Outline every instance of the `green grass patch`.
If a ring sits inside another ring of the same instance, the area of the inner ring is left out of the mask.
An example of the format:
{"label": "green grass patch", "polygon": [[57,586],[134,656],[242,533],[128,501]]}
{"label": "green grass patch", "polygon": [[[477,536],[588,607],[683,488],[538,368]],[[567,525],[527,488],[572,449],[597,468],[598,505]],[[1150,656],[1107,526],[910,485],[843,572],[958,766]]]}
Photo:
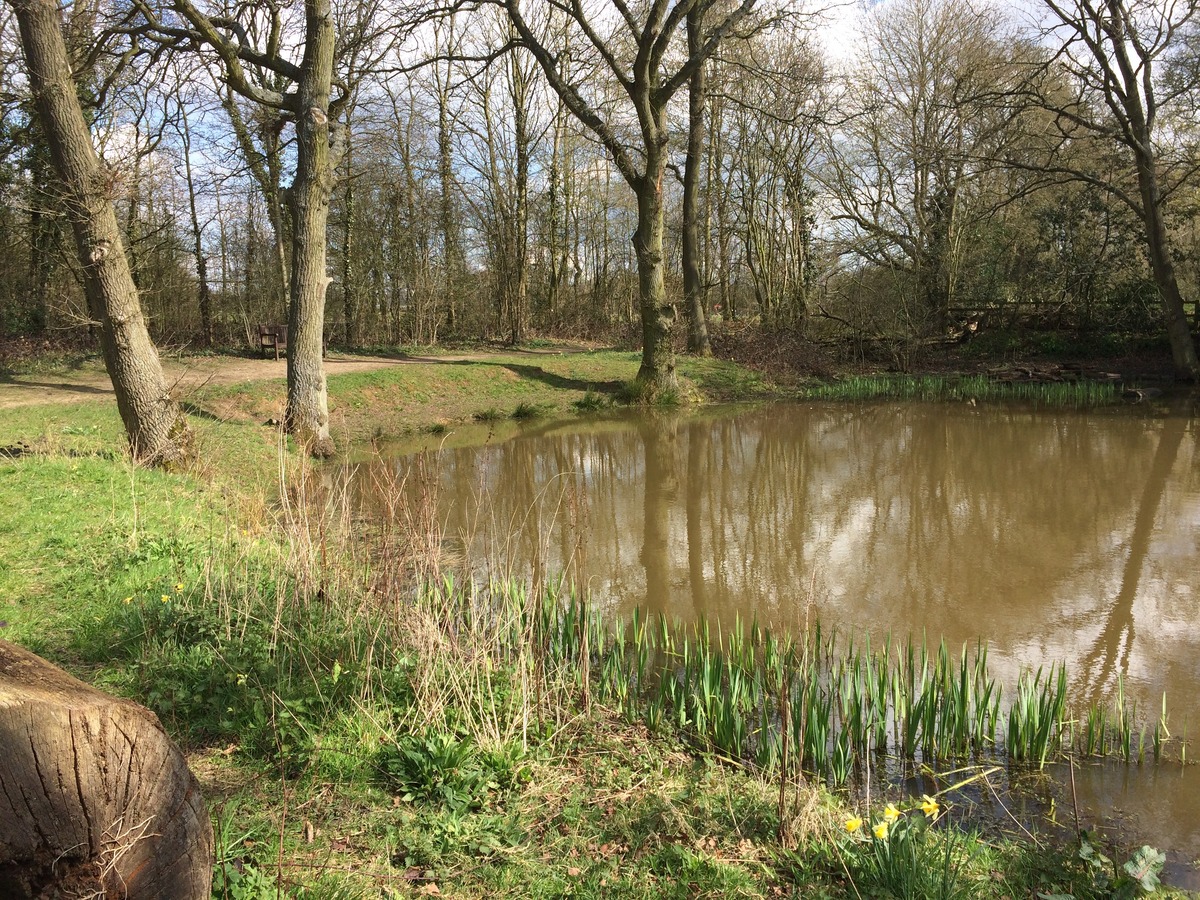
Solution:
{"label": "green grass patch", "polygon": [[[123,459],[119,421],[111,402],[0,411],[0,444],[28,441],[36,451],[0,463],[0,634],[50,658],[91,682],[149,705],[186,749],[212,809],[217,837],[218,898],[419,896],[422,890],[456,897],[880,897],[903,883],[872,872],[869,845],[847,838],[844,802],[809,782],[789,782],[781,817],[777,773],[751,736],[764,727],[752,696],[777,697],[768,678],[787,648],[747,634],[738,648],[690,645],[685,680],[654,677],[683,645],[660,624],[640,619],[622,632],[563,598],[530,597],[520,584],[481,591],[436,578],[422,563],[430,535],[412,527],[369,527],[258,418],[283,399],[278,381],[204,392],[193,400],[203,471],[187,477],[133,469]],[[418,429],[433,421],[464,421],[481,409],[609,397],[638,367],[634,354],[600,353],[411,365],[331,379],[331,398],[343,435]],[[958,884],[975,896],[1111,896],[1126,869],[1067,848],[933,829],[923,832],[913,866],[934,872],[949,852]],[[699,391],[765,392],[761,383],[720,362],[680,362]],[[839,687],[868,742],[874,727],[863,655],[860,688]],[[1126,718],[1118,710],[1093,729],[1119,746]],[[962,715],[932,729],[951,743]],[[931,661],[929,684],[960,670]],[[395,523],[423,521],[420,508],[399,511]],[[912,865],[896,877],[926,885]],[[858,683],[846,664],[838,685]]]}

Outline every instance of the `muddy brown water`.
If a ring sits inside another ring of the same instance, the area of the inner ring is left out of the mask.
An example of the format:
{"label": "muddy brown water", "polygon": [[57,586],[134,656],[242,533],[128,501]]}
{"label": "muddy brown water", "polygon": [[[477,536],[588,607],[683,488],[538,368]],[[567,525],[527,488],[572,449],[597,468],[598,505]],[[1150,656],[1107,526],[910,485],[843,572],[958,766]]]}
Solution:
{"label": "muddy brown water", "polygon": [[[1194,399],[1168,407],[1062,411],[956,405],[873,404],[851,405],[785,404],[684,415],[629,416],[543,425],[476,427],[391,448],[386,455],[357,463],[358,484],[377,483],[383,474],[409,473],[408,489],[437,504],[447,557],[482,577],[510,576],[552,581],[566,573],[616,616],[639,607],[686,621],[702,616],[730,624],[736,616],[797,633],[813,621],[861,635],[946,639],[951,648],[988,641],[991,669],[1010,695],[1020,669],[1062,661],[1069,666],[1072,701],[1112,700],[1120,678],[1144,721],[1153,723],[1165,692],[1174,736],[1200,736],[1200,434]],[[1174,883],[1200,888],[1200,772],[1190,764],[1085,765],[1075,778],[1085,821],[1119,829],[1123,839],[1169,850]]]}

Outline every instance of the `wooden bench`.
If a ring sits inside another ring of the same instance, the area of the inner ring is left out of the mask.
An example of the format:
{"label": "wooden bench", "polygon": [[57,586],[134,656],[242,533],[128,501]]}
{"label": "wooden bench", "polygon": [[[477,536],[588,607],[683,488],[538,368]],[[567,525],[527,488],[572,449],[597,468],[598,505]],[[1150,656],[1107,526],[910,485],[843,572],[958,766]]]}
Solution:
{"label": "wooden bench", "polygon": [[265,358],[268,349],[274,350],[275,360],[280,359],[280,350],[287,351],[288,329],[287,325],[258,324],[258,330],[260,349]]}

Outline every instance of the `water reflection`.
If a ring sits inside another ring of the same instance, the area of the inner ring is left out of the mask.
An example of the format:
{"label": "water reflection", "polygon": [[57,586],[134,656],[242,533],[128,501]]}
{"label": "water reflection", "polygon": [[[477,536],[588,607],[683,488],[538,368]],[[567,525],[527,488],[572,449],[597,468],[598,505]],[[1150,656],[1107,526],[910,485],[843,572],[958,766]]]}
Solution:
{"label": "water reflection", "polygon": [[[996,658],[1016,664],[1063,658],[1072,661],[1078,688],[1095,697],[1112,691],[1117,674],[1158,689],[1172,670],[1187,678],[1200,672],[1193,635],[1200,574],[1200,491],[1195,420],[1188,417],[884,405],[864,407],[795,405],[695,418],[665,415],[523,431],[507,440],[439,452],[435,469],[448,539],[465,550],[476,572],[546,580],[565,573],[618,613],[640,605],[687,621],[701,615],[730,620],[735,613],[779,627],[798,627],[810,616],[883,634],[931,633],[956,643],[986,637]],[[407,466],[405,459],[372,465]]]}
{"label": "water reflection", "polygon": [[[799,629],[812,618],[858,632],[944,636],[952,646],[985,638],[996,674],[1012,685],[1020,667],[1065,660],[1071,669],[1076,697],[1110,698],[1119,675],[1143,709],[1154,710],[1166,691],[1174,730],[1200,721],[1200,565],[1200,479],[1196,419],[1188,415],[1131,414],[1128,410],[1081,413],[911,405],[840,406],[788,405],[698,417],[663,415],[561,426],[547,425],[506,438],[437,453],[438,491],[448,539],[464,549],[477,575],[531,577],[539,583],[565,573],[618,615],[639,605],[686,621],[701,615],[728,622],[737,614],[779,628]],[[1200,855],[1200,832],[1182,823],[1171,836]],[[370,463],[404,469],[409,460]]]}

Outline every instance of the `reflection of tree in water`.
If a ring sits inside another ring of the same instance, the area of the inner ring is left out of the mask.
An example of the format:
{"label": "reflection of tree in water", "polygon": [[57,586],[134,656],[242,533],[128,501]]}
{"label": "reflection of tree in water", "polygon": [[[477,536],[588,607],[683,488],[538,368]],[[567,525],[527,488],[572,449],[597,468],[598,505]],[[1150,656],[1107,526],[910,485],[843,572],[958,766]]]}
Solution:
{"label": "reflection of tree in water", "polygon": [[1113,602],[1104,615],[1103,624],[1094,644],[1080,662],[1075,677],[1076,684],[1072,693],[1091,704],[1113,694],[1117,674],[1128,675],[1129,659],[1135,637],[1134,606],[1139,594],[1139,583],[1146,564],[1161,503],[1187,429],[1187,420],[1173,415],[1165,420],[1136,511],[1119,587]]}
{"label": "reflection of tree in water", "polygon": [[1114,536],[1128,533],[1134,494],[1154,465],[1158,426],[1128,416],[885,404],[869,406],[778,406],[732,416],[601,421],[516,437],[492,447],[447,451],[439,456],[447,530],[473,549],[473,559],[498,559],[497,574],[541,573],[552,579],[571,563],[599,601],[625,608],[645,603],[677,617],[744,615],[779,627],[802,622],[811,583],[822,619],[899,635],[921,629],[959,641],[985,636],[1002,647],[1021,645],[1054,658],[1071,654],[1077,624],[1101,612]]}
{"label": "reflection of tree in water", "polygon": [[645,591],[643,605],[647,611],[669,613],[671,605],[671,513],[678,496],[677,417],[654,415],[638,423],[638,431],[643,441],[644,462],[643,493],[643,531],[640,561],[645,570]]}

